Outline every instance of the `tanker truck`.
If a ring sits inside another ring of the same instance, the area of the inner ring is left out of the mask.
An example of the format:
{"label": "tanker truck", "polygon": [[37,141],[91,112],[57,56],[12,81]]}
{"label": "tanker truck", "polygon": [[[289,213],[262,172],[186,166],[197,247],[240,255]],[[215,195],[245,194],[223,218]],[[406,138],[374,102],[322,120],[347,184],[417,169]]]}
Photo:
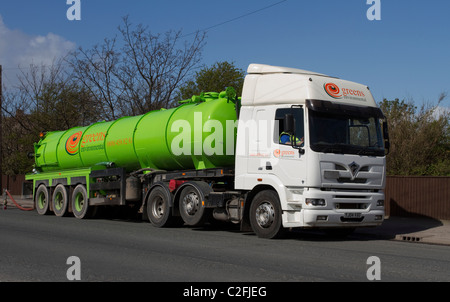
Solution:
{"label": "tanker truck", "polygon": [[184,101],[176,108],[156,110],[140,116],[124,117],[114,121],[99,122],[89,126],[45,133],[34,147],[34,170],[25,178],[33,182],[35,207],[40,215],[51,214],[58,216],[72,215],[80,219],[92,217],[98,208],[111,207],[135,209],[156,228],[178,225],[198,226],[219,220],[239,224],[242,231],[251,231],[261,238],[277,238],[290,228],[311,228],[348,232],[360,227],[379,226],[384,219],[385,158],[389,148],[386,120],[367,86],[306,70],[250,63],[244,83],[242,96],[238,97],[231,87],[220,93],[208,92]]}

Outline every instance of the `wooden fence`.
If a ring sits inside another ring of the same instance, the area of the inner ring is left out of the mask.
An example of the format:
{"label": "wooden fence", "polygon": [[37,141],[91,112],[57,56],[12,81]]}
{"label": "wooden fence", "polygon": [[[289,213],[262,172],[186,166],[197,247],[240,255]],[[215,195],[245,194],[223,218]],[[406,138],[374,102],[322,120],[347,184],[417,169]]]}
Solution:
{"label": "wooden fence", "polygon": [[386,196],[385,201],[386,211],[386,215],[390,216],[413,217],[425,217],[442,220],[450,220],[450,177],[437,177],[389,176],[387,179],[385,192]]}
{"label": "wooden fence", "polygon": [[[441,220],[450,220],[450,177],[416,177],[388,176],[386,181],[385,200],[386,216],[413,217],[426,217]],[[30,194],[30,192],[23,192],[24,188],[23,184],[25,180],[24,175],[10,176],[8,177],[4,175],[2,181],[3,187],[7,186],[12,195]]]}
{"label": "wooden fence", "polygon": [[2,175],[2,184],[3,188],[6,188],[13,195],[22,195],[23,193],[27,194],[27,192],[23,192],[23,185],[25,182],[25,175],[16,175],[12,176]]}

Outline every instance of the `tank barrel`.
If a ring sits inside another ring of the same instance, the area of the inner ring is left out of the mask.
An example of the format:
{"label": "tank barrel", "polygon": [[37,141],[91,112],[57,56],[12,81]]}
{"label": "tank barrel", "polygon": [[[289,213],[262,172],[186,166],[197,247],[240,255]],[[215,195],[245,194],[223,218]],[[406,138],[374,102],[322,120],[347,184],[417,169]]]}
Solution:
{"label": "tank barrel", "polygon": [[[231,166],[235,163],[233,154],[227,154],[225,147],[227,143],[234,146],[234,142],[226,141],[227,121],[236,122],[236,94],[234,89],[230,87],[221,93],[213,92],[207,92],[180,102],[180,106],[175,108],[152,111],[142,115],[131,117],[123,117],[114,121],[100,122],[84,127],[77,127],[64,131],[44,133],[36,147],[33,156],[36,162],[35,166],[38,171],[49,171],[100,166],[109,167],[104,163],[112,164],[116,167],[124,167],[128,172],[148,168],[162,170],[212,168],[218,166]],[[212,138],[211,130],[216,131]]]}

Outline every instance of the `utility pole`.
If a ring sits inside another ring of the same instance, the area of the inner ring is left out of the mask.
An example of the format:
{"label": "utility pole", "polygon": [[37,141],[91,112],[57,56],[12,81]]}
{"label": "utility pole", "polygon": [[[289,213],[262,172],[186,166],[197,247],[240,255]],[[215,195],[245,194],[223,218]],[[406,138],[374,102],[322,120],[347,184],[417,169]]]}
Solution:
{"label": "utility pole", "polygon": [[3,93],[2,87],[3,89],[2,82],[2,66],[0,63],[0,194],[4,193],[3,192],[3,185],[2,181],[3,177],[2,162],[3,150],[2,145],[3,147],[3,135],[2,137],[3,131],[2,117],[3,115],[2,111],[3,101],[3,96],[2,91]]}

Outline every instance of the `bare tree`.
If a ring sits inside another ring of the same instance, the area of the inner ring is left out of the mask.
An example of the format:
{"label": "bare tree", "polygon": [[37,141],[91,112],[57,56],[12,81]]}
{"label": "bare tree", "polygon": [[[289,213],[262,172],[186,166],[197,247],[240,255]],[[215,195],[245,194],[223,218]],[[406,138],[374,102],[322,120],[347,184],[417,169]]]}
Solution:
{"label": "bare tree", "polygon": [[133,27],[128,18],[124,16],[123,25],[119,27],[119,32],[122,38],[122,46],[119,52],[117,38],[105,39],[103,43],[88,50],[80,49],[72,54],[69,62],[73,69],[73,77],[81,83],[94,95],[99,107],[98,113],[102,119],[111,120],[124,115],[134,115],[143,114],[149,111],[171,106],[175,98],[175,93],[200,63],[202,49],[205,43],[205,34],[197,33],[190,42],[183,41],[181,32],[168,31],[168,33],[153,35],[147,27],[140,25]]}
{"label": "bare tree", "polygon": [[123,24],[119,29],[119,35],[123,40],[120,48],[117,38],[108,39],[90,49],[80,48],[65,58],[54,62],[51,66],[33,65],[21,70],[18,87],[4,95],[1,109],[5,114],[2,144],[5,150],[3,158],[9,158],[3,164],[4,170],[14,174],[28,172],[33,164],[26,156],[26,152],[33,152],[33,143],[39,139],[38,132],[64,130],[77,126],[84,126],[100,120],[113,120],[125,115],[139,115],[152,110],[170,107],[176,98],[177,92],[194,70],[198,67],[205,42],[205,34],[198,33],[189,41],[184,41],[181,32],[170,31],[164,34],[153,35],[148,28],[141,25],[133,27],[126,16]]}
{"label": "bare tree", "polygon": [[3,170],[11,174],[30,172],[33,161],[27,158],[27,152],[33,152],[33,144],[39,140],[39,133],[43,131],[50,131],[65,130],[77,126],[89,125],[96,120],[95,110],[92,110],[93,102],[92,94],[72,80],[64,68],[63,60],[53,62],[51,66],[39,65],[31,65],[27,68],[21,68],[18,87],[5,93],[4,103],[2,105],[2,109],[5,114],[2,144],[4,152]]}
{"label": "bare tree", "polygon": [[197,32],[191,42],[181,42],[182,36],[181,31],[176,32],[169,31],[163,35],[153,35],[146,26],[138,25],[134,30],[127,17],[124,17],[124,26],[119,28],[124,40],[125,44],[123,48],[124,57],[121,72],[125,90],[128,95],[130,103],[130,108],[133,114],[142,113],[152,110],[171,106],[174,99],[174,93],[186,79],[187,76],[199,65],[201,58],[201,52],[204,45],[205,35]]}
{"label": "bare tree", "polygon": [[85,50],[80,47],[77,51],[72,53],[72,57],[68,61],[73,71],[73,78],[83,85],[86,89],[90,91],[96,102],[96,109],[99,119],[112,120],[123,114],[121,111],[120,101],[123,94],[118,76],[118,71],[120,55],[116,48],[116,38],[111,39],[105,39],[103,44],[99,45],[95,45],[92,49]]}

